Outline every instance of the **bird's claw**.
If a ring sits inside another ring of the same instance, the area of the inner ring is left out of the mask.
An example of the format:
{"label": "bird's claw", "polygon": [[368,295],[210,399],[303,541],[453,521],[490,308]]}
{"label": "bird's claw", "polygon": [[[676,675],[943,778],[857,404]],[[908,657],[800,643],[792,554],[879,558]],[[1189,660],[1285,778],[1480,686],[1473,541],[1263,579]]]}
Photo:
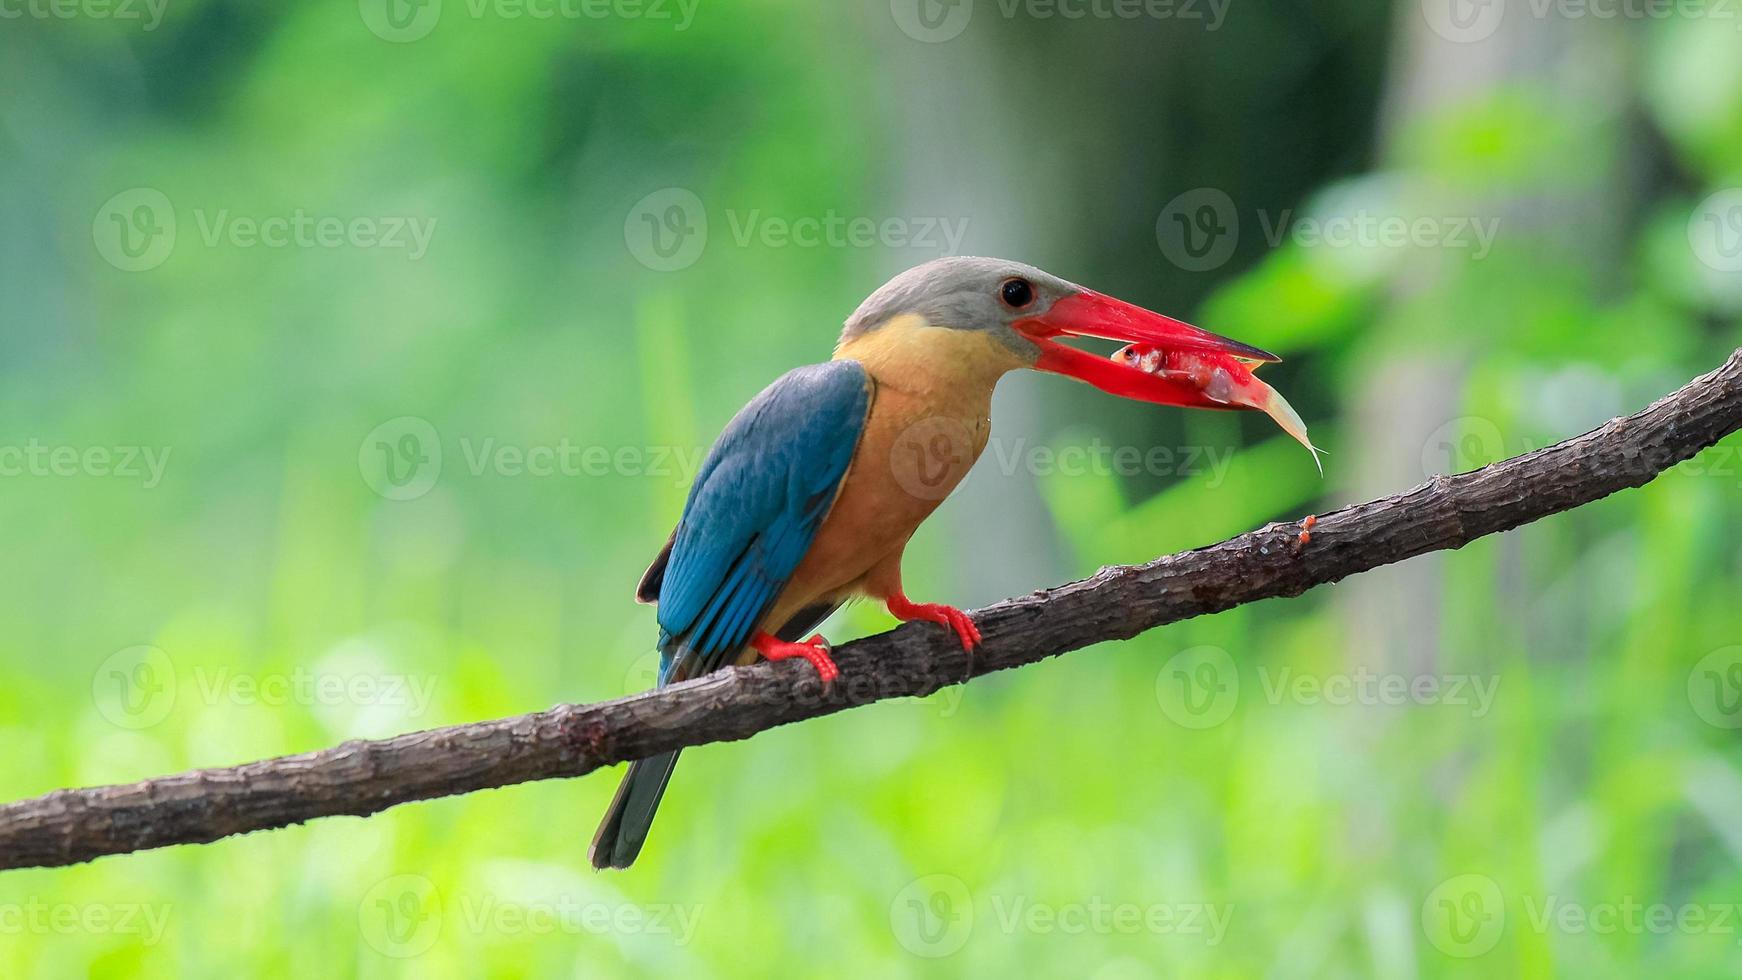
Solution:
{"label": "bird's claw", "polygon": [[783,642],[764,632],[753,640],[752,645],[766,660],[777,661],[797,657],[805,660],[813,666],[825,688],[841,675],[839,669],[832,659],[832,645],[820,634],[814,634],[803,642]]}
{"label": "bird's claw", "polygon": [[966,652],[971,654],[982,644],[982,635],[976,623],[965,611],[946,605],[937,603],[915,603],[898,594],[887,601],[887,605],[892,615],[905,622],[920,620],[935,622],[952,630]]}
{"label": "bird's claw", "polygon": [[947,625],[955,632],[965,651],[972,653],[982,644],[982,635],[977,625],[967,613],[953,607],[944,606],[943,611],[947,619]]}

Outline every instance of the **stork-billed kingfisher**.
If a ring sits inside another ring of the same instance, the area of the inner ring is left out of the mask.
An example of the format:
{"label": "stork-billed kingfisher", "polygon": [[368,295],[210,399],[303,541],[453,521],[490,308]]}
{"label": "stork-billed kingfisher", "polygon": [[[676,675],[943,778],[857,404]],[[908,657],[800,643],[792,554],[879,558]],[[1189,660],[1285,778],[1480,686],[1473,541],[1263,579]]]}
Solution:
{"label": "stork-billed kingfisher", "polygon": [[[991,398],[998,379],[1015,368],[1033,368],[1074,377],[1115,395],[1173,406],[1265,409],[1305,444],[1304,426],[1277,393],[1251,376],[1249,364],[1279,360],[1272,354],[1073,284],[1020,262],[979,257],[950,257],[929,262],[900,274],[873,293],[846,321],[831,361],[794,369],[763,390],[731,420],[703,462],[675,531],[638,585],[637,599],[657,605],[660,686],[758,658],[808,660],[826,685],[839,674],[821,635],[801,639],[844,602],[859,595],[881,600],[899,621],[925,620],[943,625],[971,652],[981,641],[971,616],[948,605],[911,601],[903,591],[900,563],[908,539],[963,477],[989,440]],[[675,751],[632,763],[592,843],[594,867],[628,867],[639,853],[678,756]],[[908,465],[903,440],[921,433],[920,451],[942,436],[961,465],[921,473]],[[1131,343],[1110,359],[1059,343],[1060,336],[1085,336]]]}

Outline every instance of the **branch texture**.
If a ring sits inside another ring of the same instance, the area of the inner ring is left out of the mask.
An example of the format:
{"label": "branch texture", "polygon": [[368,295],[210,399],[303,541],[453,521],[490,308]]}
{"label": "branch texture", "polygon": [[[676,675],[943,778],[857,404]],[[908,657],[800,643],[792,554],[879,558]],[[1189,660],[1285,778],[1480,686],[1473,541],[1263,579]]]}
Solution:
{"label": "branch texture", "polygon": [[224,768],[195,771],[127,784],[61,791],[0,806],[0,869],[71,865],[107,855],[222,838],[337,815],[367,816],[398,804],[549,778],[580,776],[610,765],[682,747],[746,738],[767,729],[887,698],[927,695],[943,686],[1261,599],[1294,595],[1355,573],[1470,542],[1640,485],[1742,427],[1742,349],[1721,366],[1639,412],[1572,439],[1457,476],[1443,476],[1400,494],[1318,516],[1303,547],[1300,523],[1273,524],[1214,545],[1137,565],[1105,568],[1091,578],[992,605],[974,614],[986,643],[972,662],[953,640],[930,624],[909,625],[843,646],[835,654],[843,676],[824,692],[808,665],[795,661],[732,668],[661,690],[592,705],[566,705],[514,718],[460,725]]}

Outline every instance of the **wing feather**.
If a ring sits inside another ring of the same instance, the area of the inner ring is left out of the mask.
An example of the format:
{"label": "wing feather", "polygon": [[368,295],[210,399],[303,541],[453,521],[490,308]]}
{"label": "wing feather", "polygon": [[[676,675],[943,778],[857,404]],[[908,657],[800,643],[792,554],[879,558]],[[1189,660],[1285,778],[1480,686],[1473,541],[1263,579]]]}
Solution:
{"label": "wing feather", "polygon": [[657,597],[663,659],[660,683],[717,669],[746,645],[803,558],[835,498],[863,433],[873,391],[863,367],[849,360],[796,368],[763,391],[732,420],[703,463],[660,572]]}

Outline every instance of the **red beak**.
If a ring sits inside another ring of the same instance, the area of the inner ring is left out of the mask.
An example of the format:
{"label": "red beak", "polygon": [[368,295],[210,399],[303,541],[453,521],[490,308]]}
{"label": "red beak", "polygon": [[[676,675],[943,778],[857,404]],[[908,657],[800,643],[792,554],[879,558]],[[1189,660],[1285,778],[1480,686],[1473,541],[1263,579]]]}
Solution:
{"label": "red beak", "polygon": [[1109,393],[1131,399],[1178,406],[1226,409],[1244,407],[1211,400],[1191,381],[1151,373],[1052,340],[1060,336],[1083,336],[1192,352],[1217,353],[1252,361],[1276,362],[1279,356],[1088,289],[1056,301],[1043,315],[1016,320],[1012,326],[1042,349],[1035,368],[1077,378]]}

